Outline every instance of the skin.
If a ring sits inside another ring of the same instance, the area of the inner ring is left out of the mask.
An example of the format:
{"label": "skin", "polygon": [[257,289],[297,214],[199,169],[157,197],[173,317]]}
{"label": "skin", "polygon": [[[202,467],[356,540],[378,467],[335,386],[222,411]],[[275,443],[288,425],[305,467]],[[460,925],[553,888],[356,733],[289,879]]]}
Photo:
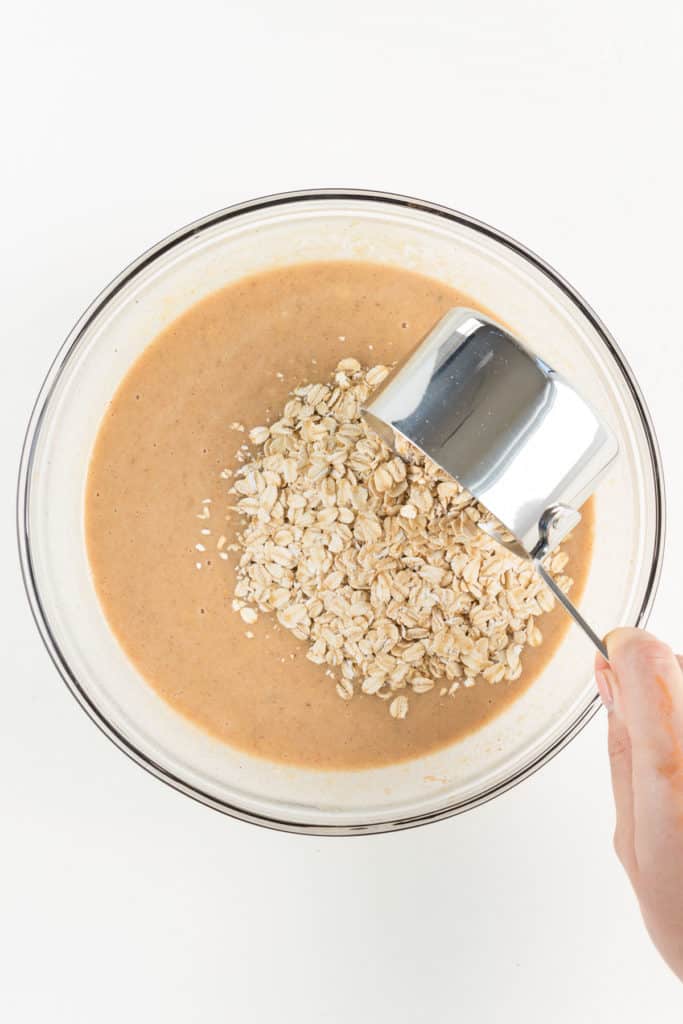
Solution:
{"label": "skin", "polygon": [[609,713],[608,745],[616,810],[615,849],[636,894],[646,926],[657,949],[678,977],[683,981],[683,673],[680,660],[669,647],[644,630],[617,629],[606,637],[609,661],[596,657],[596,678],[600,695]]}

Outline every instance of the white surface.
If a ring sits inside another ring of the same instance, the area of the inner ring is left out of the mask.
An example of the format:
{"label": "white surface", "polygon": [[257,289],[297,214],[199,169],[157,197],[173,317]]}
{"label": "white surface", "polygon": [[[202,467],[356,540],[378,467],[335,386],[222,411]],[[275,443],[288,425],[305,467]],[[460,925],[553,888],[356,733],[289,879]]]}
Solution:
{"label": "white surface", "polygon": [[138,252],[177,226],[211,209],[268,191],[319,185],[367,186],[415,194],[464,209],[519,238],[554,264],[593,304],[626,350],[653,411],[668,472],[670,527],[665,571],[651,626],[681,648],[682,561],[679,396],[683,363],[679,319],[682,161],[679,134],[681,12],[664,0],[632,13],[625,4],[357,2],[334,8],[318,3],[120,3],[110,10],[68,0],[60,5],[16,4],[4,22],[6,47],[0,72],[6,111],[0,172],[4,210],[0,239],[6,368],[0,449],[5,573],[1,581],[4,702],[0,723],[0,769],[4,778],[1,845],[0,1018],[16,1024],[134,1021],[347,1022],[606,1022],[668,1019],[683,1007],[683,991],[660,963],[641,927],[635,904],[611,851],[612,812],[604,750],[604,715],[535,778],[483,809],[428,829],[370,839],[314,840],[267,833],[223,818],[163,787],[116,751],[87,720],[56,676],[34,630],[19,582],[13,532],[13,481],[29,406],[57,345],[95,292]]}

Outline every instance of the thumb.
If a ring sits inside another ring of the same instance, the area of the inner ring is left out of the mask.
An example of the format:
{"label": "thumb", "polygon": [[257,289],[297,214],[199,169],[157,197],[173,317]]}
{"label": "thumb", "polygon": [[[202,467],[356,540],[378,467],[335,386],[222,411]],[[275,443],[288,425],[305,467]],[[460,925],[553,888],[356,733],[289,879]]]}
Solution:
{"label": "thumb", "polygon": [[615,707],[628,732],[631,753],[633,797],[636,828],[636,851],[640,862],[638,834],[645,846],[653,847],[655,839],[659,841],[661,851],[678,834],[683,810],[683,673],[676,657],[669,647],[647,632],[634,629],[619,629],[608,635],[607,640]]}
{"label": "thumb", "polygon": [[615,704],[627,727],[634,752],[639,748],[642,760],[649,768],[658,770],[664,768],[663,760],[671,761],[667,769],[674,775],[673,755],[680,755],[679,767],[683,772],[683,752],[680,748],[683,735],[683,673],[676,657],[668,646],[646,631],[635,629],[616,629],[606,638],[613,683],[616,689]]}

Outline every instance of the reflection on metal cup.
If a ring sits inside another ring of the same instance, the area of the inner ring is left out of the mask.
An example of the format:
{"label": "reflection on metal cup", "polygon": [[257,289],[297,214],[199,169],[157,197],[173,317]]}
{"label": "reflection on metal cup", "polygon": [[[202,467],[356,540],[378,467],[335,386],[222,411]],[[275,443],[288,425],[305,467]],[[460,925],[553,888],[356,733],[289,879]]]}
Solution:
{"label": "reflection on metal cup", "polygon": [[[581,507],[619,451],[616,438],[595,412],[560,375],[489,318],[471,310],[459,308],[449,311],[370,403],[364,413],[369,424],[391,444],[397,431],[458,481],[512,533],[529,558],[543,538],[551,551],[576,524]],[[551,529],[541,530],[541,520],[549,508],[555,509]]]}
{"label": "reflection on metal cup", "polygon": [[399,370],[387,382],[364,411],[366,422],[393,448],[396,433],[409,441],[468,490],[514,537],[514,541],[500,541],[517,554],[532,560],[550,588],[605,656],[604,646],[540,564],[545,555],[556,547],[581,518],[579,510],[619,452],[616,438],[589,404],[558,374],[494,321],[476,311],[457,307],[446,314]]}

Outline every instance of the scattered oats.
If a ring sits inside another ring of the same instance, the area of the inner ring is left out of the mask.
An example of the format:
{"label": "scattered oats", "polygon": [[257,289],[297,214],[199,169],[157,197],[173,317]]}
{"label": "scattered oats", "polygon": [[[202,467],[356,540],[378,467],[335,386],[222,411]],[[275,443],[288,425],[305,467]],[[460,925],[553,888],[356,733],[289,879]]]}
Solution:
{"label": "scattered oats", "polygon": [[391,371],[388,367],[381,365],[377,365],[369,370],[366,375],[366,382],[372,390],[384,381]]}
{"label": "scattered oats", "polygon": [[249,432],[249,437],[251,442],[256,445],[263,445],[270,435],[270,428],[263,426],[253,427]]}
{"label": "scattered oats", "polygon": [[403,695],[399,695],[392,700],[389,706],[389,710],[392,717],[396,719],[404,719],[407,715],[409,707],[408,698]]}
{"label": "scattered oats", "polygon": [[227,539],[225,535],[220,535],[217,541],[217,549],[220,550],[225,546]]}
{"label": "scattered oats", "polygon": [[567,594],[571,588],[573,584],[573,580],[569,576],[565,575],[559,575],[556,580],[557,584],[563,593]]}
{"label": "scattered oats", "polygon": [[349,700],[353,697],[354,691],[354,687],[350,680],[343,678],[338,682],[337,682],[335,687],[337,692],[341,699],[345,700]]}
{"label": "scattered oats", "polygon": [[244,636],[248,639],[253,639],[255,635],[254,633],[250,631],[246,631]]}
{"label": "scattered oats", "polygon": [[202,519],[206,519],[210,517],[210,511],[208,507],[204,506],[201,511],[197,516],[197,518]]}
{"label": "scattered oats", "polygon": [[569,562],[569,555],[565,552],[557,552],[551,558],[550,563],[550,567],[553,573],[561,573]]}
{"label": "scattered oats", "polygon": [[[372,391],[385,380],[391,368],[379,365],[367,370],[355,358],[344,358],[326,383],[303,383],[292,391],[277,421],[249,431],[253,454],[243,444],[236,458],[242,463],[231,477],[232,510],[240,516],[240,532],[232,544],[221,534],[217,543],[220,558],[227,560],[229,551],[239,552],[233,606],[247,625],[257,621],[258,611],[274,613],[278,624],[306,643],[306,658],[322,667],[342,700],[352,700],[354,688],[387,702],[392,718],[403,719],[409,710],[408,694],[419,696],[439,686],[440,695],[453,697],[461,686],[472,687],[481,679],[492,684],[520,677],[524,648],[540,646],[543,638],[536,619],[555,606],[554,596],[528,564],[518,560],[480,528],[484,523],[500,526],[464,489],[400,437],[394,453],[366,427],[360,412]],[[566,552],[556,550],[545,563],[564,593],[571,587]],[[209,517],[206,504],[199,518]]]}
{"label": "scattered oats", "polygon": [[275,375],[278,380],[284,380],[284,374],[280,372],[276,372],[276,374]]}
{"label": "scattered oats", "polygon": [[211,534],[211,530],[206,528],[202,529],[201,529],[200,533],[205,536],[209,536]]}
{"label": "scattered oats", "polygon": [[361,688],[364,693],[370,695],[377,694],[384,684],[385,680],[383,676],[379,675],[374,676],[369,674],[363,681]]}
{"label": "scattered oats", "polygon": [[394,483],[393,477],[389,471],[381,465],[375,471],[372,479],[375,489],[378,493],[382,493],[391,489]]}
{"label": "scattered oats", "polygon": [[506,671],[505,665],[498,663],[489,666],[483,670],[482,675],[489,683],[496,684],[504,679]]}
{"label": "scattered oats", "polygon": [[238,432],[244,432],[245,430],[244,425],[237,421],[233,421],[235,422],[230,423],[228,429]]}
{"label": "scattered oats", "polygon": [[339,362],[336,369],[337,373],[344,372],[342,373],[355,374],[361,370],[361,364],[354,358],[345,358]]}
{"label": "scattered oats", "polygon": [[413,676],[410,681],[410,685],[414,693],[421,694],[430,691],[434,686],[434,680],[427,677],[417,675],[419,676]]}
{"label": "scattered oats", "polygon": [[286,628],[294,630],[304,622],[308,617],[304,604],[291,604],[277,611],[278,622]]}
{"label": "scattered oats", "polygon": [[206,551],[206,547],[202,544],[198,542],[195,546],[195,550],[202,552]]}
{"label": "scattered oats", "polygon": [[228,560],[229,556],[226,552],[222,551],[223,552],[219,552],[219,557],[223,560]]}
{"label": "scattered oats", "polygon": [[196,569],[199,570],[202,568],[202,563],[200,562],[196,562],[195,565],[196,565]]}
{"label": "scattered oats", "polygon": [[340,335],[339,337],[338,335],[338,340],[343,342],[346,340],[346,336],[342,335]]}
{"label": "scattered oats", "polygon": [[323,639],[319,638],[311,647],[307,653],[307,659],[316,664],[325,664],[326,645]]}

